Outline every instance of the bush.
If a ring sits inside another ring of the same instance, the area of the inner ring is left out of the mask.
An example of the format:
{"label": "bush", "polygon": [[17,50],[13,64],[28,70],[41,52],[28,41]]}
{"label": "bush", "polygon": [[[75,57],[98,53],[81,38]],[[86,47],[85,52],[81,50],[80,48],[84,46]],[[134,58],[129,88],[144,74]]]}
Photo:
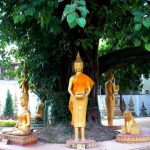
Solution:
{"label": "bush", "polygon": [[50,119],[52,123],[65,123],[71,120],[71,115],[68,107],[69,101],[69,94],[67,93],[52,93],[50,96],[50,108],[51,106],[50,113]]}
{"label": "bush", "polygon": [[9,90],[7,92],[7,96],[6,100],[3,114],[6,116],[12,116],[14,114],[14,110],[13,105],[12,96]]}
{"label": "bush", "polygon": [[0,127],[15,127],[16,123],[16,121],[9,119],[11,120],[0,120]]}

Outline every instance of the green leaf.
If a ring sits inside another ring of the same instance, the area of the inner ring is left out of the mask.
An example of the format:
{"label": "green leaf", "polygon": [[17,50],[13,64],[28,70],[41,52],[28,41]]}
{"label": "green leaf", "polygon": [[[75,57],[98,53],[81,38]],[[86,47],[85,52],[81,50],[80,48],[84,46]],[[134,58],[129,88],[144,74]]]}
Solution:
{"label": "green leaf", "polygon": [[75,21],[75,20],[78,16],[79,15],[75,12],[73,13],[72,13],[67,16],[67,20],[68,24],[69,24]]}
{"label": "green leaf", "polygon": [[66,6],[63,12],[64,17],[65,16],[70,13],[73,13],[75,10],[77,6],[76,4],[69,4],[67,5]]}
{"label": "green leaf", "polygon": [[145,43],[145,49],[149,51],[150,51],[150,43]]}
{"label": "green leaf", "polygon": [[85,18],[81,17],[79,18],[77,18],[76,21],[79,26],[84,28],[86,24],[86,22]]}
{"label": "green leaf", "polygon": [[87,5],[86,4],[85,0],[75,0],[76,3],[81,5],[83,6]]}
{"label": "green leaf", "polygon": [[146,44],[148,42],[149,38],[146,36],[142,36],[141,38]]}
{"label": "green leaf", "polygon": [[111,4],[115,3],[117,0],[111,0]]}
{"label": "green leaf", "polygon": [[18,16],[14,15],[13,17],[14,23],[18,23],[19,21],[18,20]]}
{"label": "green leaf", "polygon": [[23,4],[19,5],[20,12],[21,11],[28,8],[28,5],[26,4]]}
{"label": "green leaf", "polygon": [[139,24],[139,23],[135,25],[135,31],[139,31],[141,29],[142,25],[143,24]]}
{"label": "green leaf", "polygon": [[25,16],[23,14],[17,15],[17,14],[13,16],[14,23],[18,23],[19,22],[23,23],[25,19]]}
{"label": "green leaf", "polygon": [[82,7],[77,7],[77,8],[80,12],[83,18],[84,17],[85,18],[89,12],[87,8],[84,6]]}
{"label": "green leaf", "polygon": [[74,21],[70,23],[69,22],[69,27],[71,28],[75,28],[73,27],[77,26],[77,23],[78,22]]}
{"label": "green leaf", "polygon": [[33,15],[35,12],[35,8],[33,7],[31,8],[30,8],[25,11],[25,12],[26,17],[27,15],[32,16],[33,16]]}
{"label": "green leaf", "polygon": [[143,25],[147,28],[149,28],[150,26],[150,17],[148,17],[143,20]]}
{"label": "green leaf", "polygon": [[140,46],[141,42],[140,40],[136,39],[134,42],[135,47],[136,46]]}
{"label": "green leaf", "polygon": [[141,22],[142,18],[141,20],[141,17],[137,16],[135,17],[134,18],[134,22]]}
{"label": "green leaf", "polygon": [[39,5],[43,2],[40,0],[36,0],[38,1],[31,1],[32,5],[35,6]]}
{"label": "green leaf", "polygon": [[138,16],[139,17],[143,17],[145,14],[142,12],[138,10],[134,10],[133,9],[132,14],[137,17]]}

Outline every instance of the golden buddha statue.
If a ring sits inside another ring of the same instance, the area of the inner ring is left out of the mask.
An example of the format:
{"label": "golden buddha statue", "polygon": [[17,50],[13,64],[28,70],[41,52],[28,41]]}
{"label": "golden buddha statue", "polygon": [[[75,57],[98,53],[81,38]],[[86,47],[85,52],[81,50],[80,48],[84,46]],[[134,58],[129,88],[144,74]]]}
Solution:
{"label": "golden buddha statue", "polygon": [[32,130],[30,130],[30,113],[27,107],[28,105],[28,100],[27,102],[28,96],[26,95],[24,95],[20,98],[21,104],[22,109],[20,115],[18,115],[18,120],[16,124],[15,128],[8,128],[10,129],[6,128],[2,129],[2,133],[5,134],[15,135],[22,136],[28,135],[32,133]]}
{"label": "golden buddha statue", "polygon": [[70,78],[69,82],[68,91],[70,94],[69,108],[71,112],[72,116],[72,120],[71,123],[74,127],[75,131],[75,141],[78,141],[79,139],[79,130],[80,128],[81,136],[81,140],[84,141],[85,139],[85,134],[86,118],[86,114],[88,99],[88,97],[92,88],[94,84],[93,80],[89,77],[83,73],[82,74],[83,68],[83,62],[80,57],[79,53],[78,51],[77,57],[74,63],[74,69],[76,74]]}
{"label": "golden buddha statue", "polygon": [[141,130],[140,132],[140,128],[136,122],[133,116],[132,117],[132,113],[129,111],[125,111],[123,114],[123,115],[125,122],[125,126],[122,127],[122,133],[125,134],[140,134]]}
{"label": "golden buddha statue", "polygon": [[108,72],[107,75],[107,82],[105,84],[105,92],[106,96],[105,100],[107,112],[108,126],[113,126],[113,118],[114,114],[115,100],[115,95],[114,97],[115,91],[115,85],[112,81],[114,80],[114,74],[112,72]]}
{"label": "golden buddha statue", "polygon": [[37,111],[36,115],[31,116],[32,121],[33,120],[35,119],[39,120],[43,120],[44,114],[44,103],[43,102],[39,102],[38,104]]}
{"label": "golden buddha statue", "polygon": [[19,87],[21,88],[22,93],[26,93],[28,96],[29,86],[26,80],[25,70],[24,69],[21,73],[21,75],[23,78],[22,82],[21,82]]}
{"label": "golden buddha statue", "polygon": [[22,96],[23,98],[25,95],[25,99],[27,100],[27,106],[28,108],[29,98],[29,93],[28,95],[29,87],[28,82],[26,80],[25,69],[23,69],[21,73],[21,75],[23,78],[22,82],[21,82],[19,87],[21,88]]}

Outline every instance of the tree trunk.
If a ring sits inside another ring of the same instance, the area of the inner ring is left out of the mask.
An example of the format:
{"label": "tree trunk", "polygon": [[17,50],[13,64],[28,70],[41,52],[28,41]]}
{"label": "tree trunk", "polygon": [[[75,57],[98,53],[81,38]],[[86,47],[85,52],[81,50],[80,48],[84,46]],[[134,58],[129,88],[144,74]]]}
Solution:
{"label": "tree trunk", "polygon": [[98,50],[97,52],[98,47],[96,43],[95,46],[94,46],[92,51],[84,50],[82,52],[83,55],[87,61],[88,65],[88,67],[85,67],[85,74],[89,75],[94,81],[94,86],[91,92],[89,99],[89,105],[88,109],[87,116],[88,121],[92,120],[92,121],[96,122],[95,121],[101,124],[101,120],[99,119],[101,119],[99,110],[98,105],[98,96],[97,98],[98,92],[97,94],[98,89],[99,85],[98,87],[99,79],[99,75],[98,71],[99,73],[98,67],[99,69],[98,58]]}

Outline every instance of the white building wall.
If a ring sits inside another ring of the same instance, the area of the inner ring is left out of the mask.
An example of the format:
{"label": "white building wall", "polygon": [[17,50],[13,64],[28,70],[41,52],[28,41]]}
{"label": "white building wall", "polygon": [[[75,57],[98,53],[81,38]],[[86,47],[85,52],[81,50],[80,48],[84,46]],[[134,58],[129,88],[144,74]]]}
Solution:
{"label": "white building wall", "polygon": [[[138,117],[140,114],[140,110],[142,106],[142,102],[144,102],[144,104],[147,110],[147,113],[149,116],[150,112],[150,95],[132,95],[133,102],[134,104],[134,108],[135,112],[137,115]],[[105,95],[98,95],[98,102],[100,111],[102,110],[106,110],[105,97]],[[124,95],[122,96],[124,99],[125,103],[127,107],[126,108],[128,111],[129,107],[128,105],[131,97],[131,95]]]}
{"label": "white building wall", "polygon": [[148,80],[143,77],[143,74],[141,78],[143,81],[142,82],[143,86],[141,94],[150,94],[150,77]]}
{"label": "white building wall", "polygon": [[[21,96],[21,89],[19,87],[18,81],[16,80],[8,80],[10,81],[4,80],[0,80],[0,102],[2,105],[1,110],[1,114],[2,114],[4,107],[7,95],[7,91],[9,90],[12,96],[12,100],[14,99],[15,95],[16,94],[18,102],[18,109],[20,112],[20,100],[19,100]],[[35,114],[36,112],[37,102],[38,104],[37,99],[38,97],[33,93],[29,92],[29,107],[31,114]]]}

